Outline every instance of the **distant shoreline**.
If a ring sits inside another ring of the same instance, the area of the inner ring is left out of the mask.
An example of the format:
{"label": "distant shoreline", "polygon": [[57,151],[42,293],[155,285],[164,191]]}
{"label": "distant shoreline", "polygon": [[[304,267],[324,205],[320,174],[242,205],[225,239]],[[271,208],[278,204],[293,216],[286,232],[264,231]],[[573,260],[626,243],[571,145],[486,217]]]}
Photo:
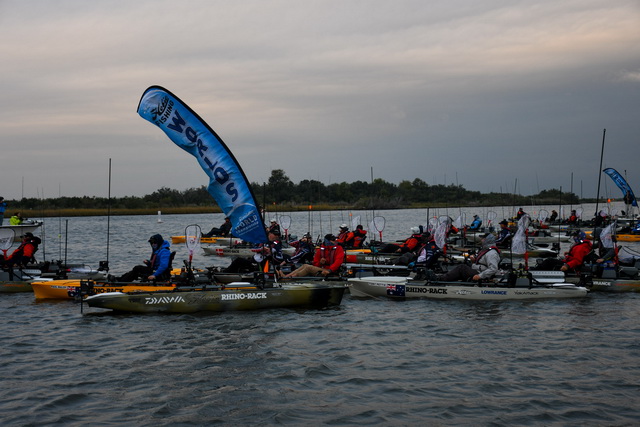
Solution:
{"label": "distant shoreline", "polygon": [[[184,214],[215,214],[222,213],[221,209],[217,206],[189,206],[185,207],[170,207],[148,208],[133,209],[119,208],[114,208],[109,211],[106,209],[44,209],[40,210],[36,209],[29,209],[20,211],[24,218],[72,217],[105,216],[124,216],[147,215],[156,215],[160,212],[167,215]],[[357,208],[350,206],[335,206],[327,204],[321,205],[286,205],[270,206],[269,212],[286,212],[319,211],[365,211],[371,209],[363,208]],[[431,209],[454,208],[454,206],[443,204],[431,205],[409,204],[401,208],[376,208],[376,210],[423,209]],[[5,214],[5,219],[8,221],[12,213],[8,210]],[[581,203],[595,203],[595,200],[589,200],[585,199]],[[470,205],[460,207],[482,207],[485,205]],[[553,206],[553,204],[541,204],[538,206]],[[606,203],[606,199],[601,202]]]}

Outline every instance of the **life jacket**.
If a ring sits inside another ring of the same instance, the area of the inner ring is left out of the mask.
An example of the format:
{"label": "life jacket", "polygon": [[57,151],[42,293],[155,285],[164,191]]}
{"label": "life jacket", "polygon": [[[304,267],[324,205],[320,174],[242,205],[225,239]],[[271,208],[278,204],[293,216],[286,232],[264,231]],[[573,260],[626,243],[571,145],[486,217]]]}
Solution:
{"label": "life jacket", "polygon": [[347,241],[348,235],[350,234],[347,229],[347,231],[340,232],[336,237],[336,242],[344,246]]}
{"label": "life jacket", "polygon": [[491,246],[491,247],[483,249],[477,254],[474,264],[479,264],[479,262],[483,256],[485,256],[489,251],[494,250],[499,254],[500,254],[500,251],[497,246]]}
{"label": "life jacket", "polygon": [[17,263],[26,264],[35,261],[34,256],[38,249],[39,244],[41,243],[41,239],[37,237],[34,237],[26,241],[23,241],[19,247],[10,255],[8,259],[12,259]]}
{"label": "life jacket", "polygon": [[354,233],[352,246],[354,247],[352,248],[362,248],[365,240],[366,240],[367,236],[367,235],[366,231],[362,230],[356,230]]}
{"label": "life jacket", "polygon": [[[340,245],[328,246],[322,245],[317,251],[315,255],[313,265],[326,268],[330,270],[335,274],[344,261],[344,249]],[[323,257],[327,261],[324,266],[320,265],[320,261]]]}
{"label": "life jacket", "polygon": [[401,247],[403,252],[413,251],[417,248],[419,243],[422,236],[422,235],[418,233],[419,234],[414,234],[412,235],[407,239],[405,241],[400,247]]}

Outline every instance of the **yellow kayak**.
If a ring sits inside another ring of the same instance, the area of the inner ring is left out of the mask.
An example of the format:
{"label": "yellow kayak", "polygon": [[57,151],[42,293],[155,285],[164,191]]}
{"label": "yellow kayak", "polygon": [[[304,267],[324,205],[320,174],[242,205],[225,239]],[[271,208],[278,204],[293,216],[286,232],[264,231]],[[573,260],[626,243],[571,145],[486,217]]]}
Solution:
{"label": "yellow kayak", "polygon": [[[616,240],[620,242],[640,242],[640,234],[616,234]],[[590,240],[592,232],[590,231],[586,231],[585,233]]]}
{"label": "yellow kayak", "polygon": [[[36,299],[73,299],[80,294],[80,279],[73,279],[71,280],[57,280],[31,283]],[[149,282],[139,283],[119,283],[95,282],[93,289],[94,293],[118,292],[147,291],[174,290],[177,285],[170,283],[153,284]]]}

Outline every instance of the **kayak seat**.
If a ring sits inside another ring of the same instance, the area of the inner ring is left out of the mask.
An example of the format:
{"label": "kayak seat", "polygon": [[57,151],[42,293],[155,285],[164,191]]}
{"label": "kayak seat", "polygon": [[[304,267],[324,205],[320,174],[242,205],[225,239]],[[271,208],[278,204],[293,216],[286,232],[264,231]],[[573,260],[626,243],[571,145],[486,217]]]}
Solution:
{"label": "kayak seat", "polygon": [[621,279],[622,278],[627,278],[632,279],[637,277],[639,272],[639,269],[635,267],[620,267],[619,274]]}

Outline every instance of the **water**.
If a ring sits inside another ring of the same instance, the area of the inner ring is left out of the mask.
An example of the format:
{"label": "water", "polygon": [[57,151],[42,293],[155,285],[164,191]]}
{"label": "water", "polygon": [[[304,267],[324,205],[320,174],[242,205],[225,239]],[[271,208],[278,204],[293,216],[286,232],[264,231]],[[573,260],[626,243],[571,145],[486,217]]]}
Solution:
{"label": "water", "polygon": [[[640,295],[593,294],[586,299],[530,302],[399,301],[345,298],[341,307],[325,310],[268,310],[260,312],[182,315],[139,315],[117,314],[85,307],[84,315],[73,301],[36,301],[32,294],[0,294],[0,311],[3,327],[0,331],[0,422],[3,426],[50,425],[281,425],[516,425],[640,425],[640,408],[637,398],[640,387],[638,310]],[[147,238],[158,231],[167,237],[183,233],[185,225],[199,223],[205,230],[222,222],[222,215],[163,215],[161,224],[156,217],[111,217],[109,259],[113,271],[119,274],[148,256]],[[106,218],[70,218],[67,259],[95,265],[106,258]],[[386,217],[385,239],[404,238],[413,224],[426,222],[424,210],[376,212]],[[47,222],[47,258],[61,254],[57,219]],[[291,232],[302,234],[309,227],[308,213],[292,214]],[[193,258],[197,265],[220,263],[223,259],[197,254]],[[349,215],[339,212],[330,220],[335,230]],[[179,260],[189,255],[184,247],[173,245]],[[316,234],[321,220],[315,219]]]}

